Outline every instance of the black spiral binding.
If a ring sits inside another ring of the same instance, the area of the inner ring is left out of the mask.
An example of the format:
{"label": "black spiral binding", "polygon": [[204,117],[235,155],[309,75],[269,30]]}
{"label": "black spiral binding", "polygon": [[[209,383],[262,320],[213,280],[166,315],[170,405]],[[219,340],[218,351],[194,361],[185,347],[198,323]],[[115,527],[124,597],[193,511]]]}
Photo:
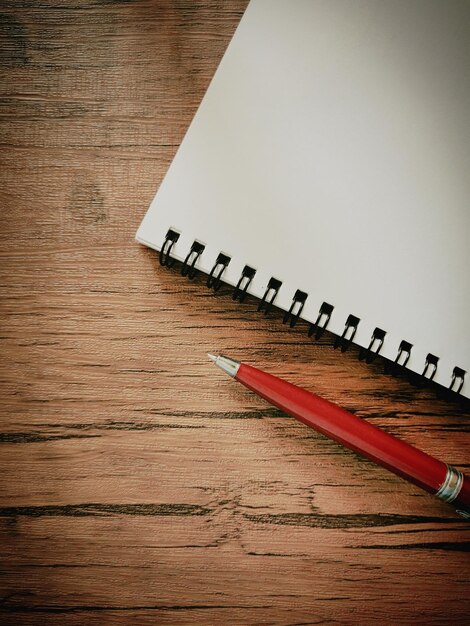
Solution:
{"label": "black spiral binding", "polygon": [[396,357],[393,362],[386,361],[384,368],[384,373],[389,374],[396,377],[402,372],[406,370],[405,369],[410,357],[412,348],[412,344],[404,340],[402,340],[399,346],[398,352]]}
{"label": "black spiral binding", "polygon": [[264,308],[264,315],[268,314],[272,306],[280,288],[282,284],[282,282],[272,276],[269,281],[265,292],[261,300],[258,305],[258,311],[262,311]]}
{"label": "black spiral binding", "polygon": [[197,272],[195,265],[198,259],[204,250],[205,246],[197,241],[194,241],[189,252],[184,261],[182,266],[181,273],[182,276],[187,276],[190,280],[194,279]]}
{"label": "black spiral binding", "polygon": [[422,375],[421,375],[424,380],[432,381],[436,373],[439,359],[438,357],[430,353],[426,356],[425,366]]}
{"label": "black spiral binding", "polygon": [[217,292],[220,288],[222,283],[221,278],[223,274],[231,259],[226,255],[220,252],[215,263],[212,268],[207,280],[207,287],[212,288]]}
{"label": "black spiral binding", "polygon": [[[412,348],[412,344],[404,340],[402,340],[400,344],[398,353],[396,358],[394,364],[402,367],[406,367],[410,357]],[[402,355],[405,355],[404,359],[402,360]]]}
{"label": "black spiral binding", "polygon": [[367,349],[361,347],[359,354],[359,359],[364,360],[368,363],[372,363],[376,357],[379,353],[383,345],[386,332],[383,330],[377,327],[374,331],[372,335],[371,340]]}
{"label": "black spiral binding", "polygon": [[[412,383],[418,386],[423,386],[433,381],[437,371],[439,358],[431,353],[427,355],[423,372],[418,374],[406,369],[413,346],[407,340],[401,340],[395,361],[385,361],[384,371],[395,376],[406,370]],[[309,325],[308,334],[319,340],[327,328],[334,310],[334,306],[324,301],[320,308],[315,322]],[[377,327],[373,332],[368,348],[360,348],[358,358],[368,363],[373,362],[379,354],[384,343],[386,331]],[[196,264],[205,250],[205,245],[195,240],[182,265],[181,274],[193,280],[197,272]],[[334,342],[334,349],[340,348],[342,352],[346,351],[353,341],[360,321],[359,317],[349,314],[341,337],[337,336]],[[283,323],[289,323],[289,327],[294,327],[299,319],[308,296],[306,292],[297,289],[292,300],[289,310],[284,313]],[[222,276],[231,259],[227,254],[219,253],[207,280],[207,286],[217,292],[222,284]],[[167,233],[159,254],[160,265],[172,268],[176,260],[170,255],[180,236],[178,232],[170,228]],[[282,284],[281,280],[271,277],[263,296],[258,305],[258,311],[263,311],[266,316],[274,303]],[[232,298],[241,302],[245,299],[249,287],[256,273],[253,267],[245,265],[238,282],[232,293]],[[458,395],[462,390],[467,372],[458,366],[454,368],[448,391]]]}
{"label": "black spiral binding", "polygon": [[[463,386],[466,372],[462,368],[458,367],[454,367],[451,383],[449,387],[449,390],[459,394]],[[456,386],[454,384],[459,381]]]}
{"label": "black spiral binding", "polygon": [[295,326],[301,314],[305,304],[308,294],[300,290],[296,290],[289,311],[284,314],[283,321],[285,325],[288,321],[291,328]]}
{"label": "black spiral binding", "polygon": [[316,340],[320,339],[326,329],[331,317],[334,308],[330,303],[323,302],[320,308],[318,316],[315,322],[309,326],[308,335],[310,338],[315,332],[315,338]]}
{"label": "black spiral binding", "polygon": [[169,256],[171,252],[180,235],[176,232],[171,229],[169,229],[166,235],[165,240],[161,248],[159,256],[159,261],[162,266],[173,267],[175,260]]}
{"label": "black spiral binding", "polygon": [[358,325],[361,320],[357,317],[350,314],[347,319],[344,330],[341,336],[336,338],[334,345],[335,350],[340,346],[341,352],[345,352],[349,347],[352,342],[357,330]]}
{"label": "black spiral binding", "polygon": [[246,264],[243,270],[239,280],[233,292],[232,297],[233,301],[238,299],[241,302],[243,302],[247,294],[247,290],[254,277],[257,271]]}

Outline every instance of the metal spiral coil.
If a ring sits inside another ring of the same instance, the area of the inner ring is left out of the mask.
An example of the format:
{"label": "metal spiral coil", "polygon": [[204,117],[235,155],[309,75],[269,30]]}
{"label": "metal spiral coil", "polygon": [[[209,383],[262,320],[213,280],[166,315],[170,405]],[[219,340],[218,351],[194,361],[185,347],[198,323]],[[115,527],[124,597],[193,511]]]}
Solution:
{"label": "metal spiral coil", "polygon": [[[437,372],[439,357],[429,353],[426,358],[424,368],[420,375],[407,368],[413,346],[409,341],[401,340],[395,360],[385,360],[384,372],[396,376],[403,372],[407,373],[410,382],[416,386],[421,387],[432,382]],[[372,363],[380,353],[385,341],[386,331],[376,326],[367,348],[360,348],[358,358],[368,363]],[[327,329],[334,311],[334,306],[324,301],[320,308],[315,322],[309,325],[308,336],[318,340]],[[197,264],[206,246],[195,239],[181,267],[181,274],[192,280],[197,274]],[[334,340],[334,348],[345,352],[352,344],[361,318],[351,314],[347,318],[342,334]],[[283,322],[293,328],[300,319],[308,294],[297,288],[293,297],[289,310],[284,313]],[[223,274],[232,259],[220,251],[207,279],[207,286],[215,291],[220,290]],[[159,254],[159,261],[162,266],[173,267],[175,259],[171,254],[181,235],[171,227],[167,232]],[[232,295],[233,300],[244,302],[256,273],[256,268],[245,265]],[[271,277],[264,293],[258,304],[258,311],[268,314],[274,304],[283,282],[275,278]],[[446,393],[460,394],[465,381],[466,371],[456,366],[453,370],[451,381]]]}
{"label": "metal spiral coil", "polygon": [[159,256],[159,261],[162,266],[172,267],[174,265],[175,259],[169,256],[175,244],[179,238],[180,234],[173,230],[169,229],[166,235],[165,240],[161,248]]}
{"label": "metal spiral coil", "polygon": [[347,319],[342,335],[337,337],[334,343],[334,349],[340,348],[341,352],[345,352],[349,347],[353,340],[357,330],[360,320],[359,318],[355,316],[350,314]]}
{"label": "metal spiral coil", "polygon": [[402,340],[399,346],[398,352],[394,362],[386,361],[384,367],[384,373],[389,374],[395,377],[398,377],[400,373],[406,370],[406,366],[410,358],[412,348],[412,344],[404,340]]}
{"label": "metal spiral coil", "polygon": [[256,274],[256,270],[247,265],[243,269],[239,280],[233,292],[232,297],[233,301],[238,299],[241,302],[243,302],[247,294],[247,290],[253,279],[255,274]]}
{"label": "metal spiral coil", "polygon": [[449,388],[450,391],[454,391],[455,393],[459,394],[463,386],[466,372],[462,368],[458,367],[454,367],[451,382]]}
{"label": "metal spiral coil", "polygon": [[269,312],[272,306],[281,286],[282,286],[282,282],[272,276],[269,281],[265,292],[261,300],[258,305],[258,311],[264,311],[265,317]]}
{"label": "metal spiral coil", "polygon": [[425,366],[423,371],[421,375],[423,381],[421,382],[432,381],[437,371],[437,368],[439,359],[440,358],[430,353],[429,353],[426,358],[425,362]]}
{"label": "metal spiral coil", "polygon": [[284,314],[283,321],[285,325],[288,321],[291,328],[295,326],[301,314],[305,304],[308,294],[298,289],[297,289],[294,295],[289,311]]}
{"label": "metal spiral coil", "polygon": [[376,327],[373,333],[369,344],[367,349],[361,347],[359,354],[359,360],[364,360],[368,363],[372,363],[376,357],[379,353],[383,345],[386,332],[380,328]]}
{"label": "metal spiral coil", "polygon": [[221,278],[226,268],[230,262],[231,258],[226,255],[220,252],[215,262],[209,275],[206,283],[208,288],[213,288],[215,292],[220,289],[222,283]]}
{"label": "metal spiral coil", "polygon": [[184,261],[182,266],[181,273],[182,276],[187,276],[190,280],[194,279],[197,272],[195,265],[198,259],[201,255],[205,248],[205,246],[197,241],[194,241],[189,252]]}
{"label": "metal spiral coil", "polygon": [[308,333],[309,338],[313,333],[316,340],[320,339],[327,327],[331,317],[334,307],[330,304],[326,302],[323,302],[320,308],[316,321],[310,325]]}

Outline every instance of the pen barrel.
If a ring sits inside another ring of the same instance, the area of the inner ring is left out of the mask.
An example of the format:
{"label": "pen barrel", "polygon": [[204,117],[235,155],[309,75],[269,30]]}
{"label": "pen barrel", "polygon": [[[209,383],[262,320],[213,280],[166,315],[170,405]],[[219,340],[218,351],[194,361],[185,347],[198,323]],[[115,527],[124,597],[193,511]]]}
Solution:
{"label": "pen barrel", "polygon": [[446,501],[453,502],[464,516],[470,509],[470,481],[462,473],[443,462],[386,432],[330,402],[316,395],[274,376],[245,364],[241,364],[235,377],[241,383],[280,409],[317,431],[378,464]]}

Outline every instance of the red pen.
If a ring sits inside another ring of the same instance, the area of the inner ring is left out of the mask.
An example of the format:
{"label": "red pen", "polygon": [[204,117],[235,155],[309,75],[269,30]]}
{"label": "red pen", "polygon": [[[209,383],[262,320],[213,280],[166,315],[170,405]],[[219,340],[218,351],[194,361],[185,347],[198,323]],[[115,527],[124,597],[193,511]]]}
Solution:
{"label": "red pen", "polygon": [[322,434],[382,466],[445,501],[453,504],[459,514],[470,520],[470,479],[460,471],[386,432],[330,402],[293,384],[248,365],[221,355],[217,356],[209,354],[209,358],[221,369],[268,402]]}

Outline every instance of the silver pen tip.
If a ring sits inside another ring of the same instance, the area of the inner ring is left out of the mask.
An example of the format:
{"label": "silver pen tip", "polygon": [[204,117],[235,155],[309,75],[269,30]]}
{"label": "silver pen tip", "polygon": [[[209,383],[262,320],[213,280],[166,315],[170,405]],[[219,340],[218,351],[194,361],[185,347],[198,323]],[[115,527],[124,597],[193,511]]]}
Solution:
{"label": "silver pen tip", "polygon": [[237,373],[240,366],[239,362],[222,355],[217,355],[208,354],[209,359],[213,361],[215,364],[217,366],[228,374],[232,377],[235,377]]}

